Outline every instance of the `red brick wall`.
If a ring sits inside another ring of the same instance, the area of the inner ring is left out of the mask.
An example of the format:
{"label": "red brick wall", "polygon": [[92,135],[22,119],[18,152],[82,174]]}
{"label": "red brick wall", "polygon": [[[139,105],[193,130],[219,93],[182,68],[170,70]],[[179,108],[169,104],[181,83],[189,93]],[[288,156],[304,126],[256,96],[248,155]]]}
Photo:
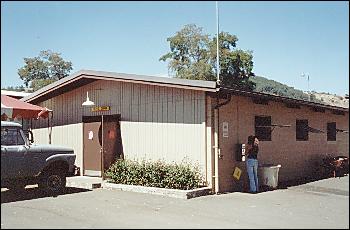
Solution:
{"label": "red brick wall", "polygon": [[[260,141],[259,163],[269,163],[282,165],[279,172],[279,181],[285,181],[304,177],[312,175],[315,171],[314,165],[323,157],[327,154],[349,156],[349,134],[341,133],[337,133],[337,141],[327,141],[327,122],[335,122],[338,129],[349,130],[349,116],[347,111],[344,115],[337,115],[333,114],[328,109],[325,113],[315,112],[309,107],[301,105],[301,109],[291,108],[287,108],[283,103],[270,101],[268,105],[254,104],[251,98],[238,96],[232,96],[231,102],[221,107],[219,111],[219,145],[222,157],[219,161],[219,188],[221,192],[228,191],[240,190],[242,186],[247,190],[247,177],[245,169],[245,162],[237,162],[235,158],[236,143],[246,143],[248,135],[254,135],[255,131],[254,124],[255,116],[271,116],[271,122],[275,124],[287,124],[292,126],[288,128],[280,128],[276,127],[272,133],[271,141]],[[326,132],[321,134],[309,133],[309,141],[296,141],[296,119],[308,119],[309,126]],[[232,174],[236,165],[243,170],[241,180],[237,182],[233,178]],[[229,137],[223,137],[222,128],[222,122],[228,122],[229,126]]]}

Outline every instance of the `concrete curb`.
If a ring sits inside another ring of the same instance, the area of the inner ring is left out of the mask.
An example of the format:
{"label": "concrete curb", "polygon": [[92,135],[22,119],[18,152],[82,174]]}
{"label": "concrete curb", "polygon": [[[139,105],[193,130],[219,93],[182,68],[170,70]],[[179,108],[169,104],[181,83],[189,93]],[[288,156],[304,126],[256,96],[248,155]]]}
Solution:
{"label": "concrete curb", "polygon": [[152,194],[156,195],[160,195],[169,197],[185,199],[189,199],[201,196],[203,196],[211,194],[211,188],[207,187],[199,188],[191,190],[187,190],[171,189],[153,187],[149,187],[134,185],[117,184],[104,181],[102,184],[102,188],[107,189],[113,190],[128,191],[135,192]]}
{"label": "concrete curb", "polygon": [[68,187],[72,187],[86,189],[92,189],[101,188],[102,180],[101,181],[93,180],[88,180],[84,178],[70,177],[72,178],[67,178],[66,186]]}
{"label": "concrete curb", "polygon": [[66,187],[82,188],[83,189],[94,189],[99,188],[101,187],[101,183],[79,183],[71,182],[67,182]]}

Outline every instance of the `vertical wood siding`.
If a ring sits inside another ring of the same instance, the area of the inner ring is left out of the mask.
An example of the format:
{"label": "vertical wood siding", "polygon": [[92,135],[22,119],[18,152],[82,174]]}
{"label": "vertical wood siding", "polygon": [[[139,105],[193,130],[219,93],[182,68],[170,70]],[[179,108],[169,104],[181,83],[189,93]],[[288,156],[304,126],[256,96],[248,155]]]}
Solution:
{"label": "vertical wood siding", "polygon": [[[45,106],[54,111],[52,123],[54,127],[70,127],[66,130],[78,129],[66,135],[60,135],[58,129],[54,128],[52,137],[53,143],[68,143],[63,139],[69,139],[80,132],[79,139],[76,143],[68,142],[80,151],[76,153],[82,155],[82,116],[121,114],[121,135],[125,159],[144,159],[155,160],[162,159],[168,162],[180,162],[185,159],[194,164],[198,164],[204,174],[205,170],[206,139],[205,112],[205,92],[193,90],[141,84],[113,81],[100,80],[49,99],[38,105]],[[95,106],[110,106],[111,110],[102,112],[91,112],[91,108],[84,108],[80,105],[86,100],[86,91],[88,91],[90,100],[95,102]],[[34,128],[42,128],[47,127],[47,121],[35,121]],[[35,139],[45,141],[48,136]],[[66,126],[70,124],[81,124],[76,126]]]}
{"label": "vertical wood siding", "polygon": [[[51,144],[55,145],[59,145],[67,147],[73,148],[76,155],[76,159],[75,163],[77,166],[82,168],[83,146],[83,132],[82,134],[83,128],[82,123],[77,124],[73,124],[61,126],[56,126],[52,128],[52,140]],[[34,140],[34,144],[49,144],[49,128],[42,128],[33,130]]]}

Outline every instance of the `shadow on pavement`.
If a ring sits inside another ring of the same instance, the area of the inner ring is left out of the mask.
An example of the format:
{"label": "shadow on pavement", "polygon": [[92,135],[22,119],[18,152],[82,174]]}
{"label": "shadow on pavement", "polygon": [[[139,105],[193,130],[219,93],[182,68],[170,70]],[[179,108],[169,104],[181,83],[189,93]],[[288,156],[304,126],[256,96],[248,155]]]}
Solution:
{"label": "shadow on pavement", "polygon": [[79,188],[69,187],[66,188],[65,191],[57,194],[49,194],[45,191],[36,187],[32,188],[26,188],[25,190],[19,191],[10,191],[12,190],[1,191],[1,204],[6,203],[16,202],[19,201],[36,199],[48,197],[55,197],[63,195],[92,191],[93,190]]}
{"label": "shadow on pavement", "polygon": [[278,189],[288,189],[288,187],[298,186],[301,185],[325,179],[334,178],[338,178],[347,176],[349,174],[342,174],[344,175],[339,175],[335,177],[331,176],[325,176],[314,178],[301,178],[297,180],[293,180],[281,182],[279,182],[278,187]]}
{"label": "shadow on pavement", "polygon": [[[259,191],[260,192],[255,193],[251,193],[248,191],[248,187],[244,188],[245,189],[241,188],[238,190],[230,192],[223,192],[219,194],[223,194],[238,193],[250,194],[254,195],[255,194],[259,194],[272,191],[279,190],[288,189],[288,188],[307,184],[313,182],[331,178],[340,178],[348,176],[348,174],[344,174],[340,175],[335,176],[337,177],[327,175],[315,177],[313,178],[307,177],[309,178],[301,178],[294,180],[285,181],[279,182],[277,188],[272,188],[267,186],[261,185],[260,184]],[[348,196],[349,195],[349,191],[343,191],[338,189],[320,188],[317,187],[318,190],[324,192],[340,195],[344,195]],[[316,190],[316,187],[311,185],[307,187],[309,188],[313,187],[313,190]]]}

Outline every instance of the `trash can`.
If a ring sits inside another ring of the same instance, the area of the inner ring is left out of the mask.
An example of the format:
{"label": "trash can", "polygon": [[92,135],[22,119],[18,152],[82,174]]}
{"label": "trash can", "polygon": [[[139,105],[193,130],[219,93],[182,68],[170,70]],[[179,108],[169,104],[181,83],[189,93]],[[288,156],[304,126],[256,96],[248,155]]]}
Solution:
{"label": "trash can", "polygon": [[281,166],[279,163],[279,165],[267,164],[262,164],[264,165],[259,165],[258,169],[259,183],[262,186],[266,186],[270,188],[276,189],[278,185],[278,176],[279,170]]}

